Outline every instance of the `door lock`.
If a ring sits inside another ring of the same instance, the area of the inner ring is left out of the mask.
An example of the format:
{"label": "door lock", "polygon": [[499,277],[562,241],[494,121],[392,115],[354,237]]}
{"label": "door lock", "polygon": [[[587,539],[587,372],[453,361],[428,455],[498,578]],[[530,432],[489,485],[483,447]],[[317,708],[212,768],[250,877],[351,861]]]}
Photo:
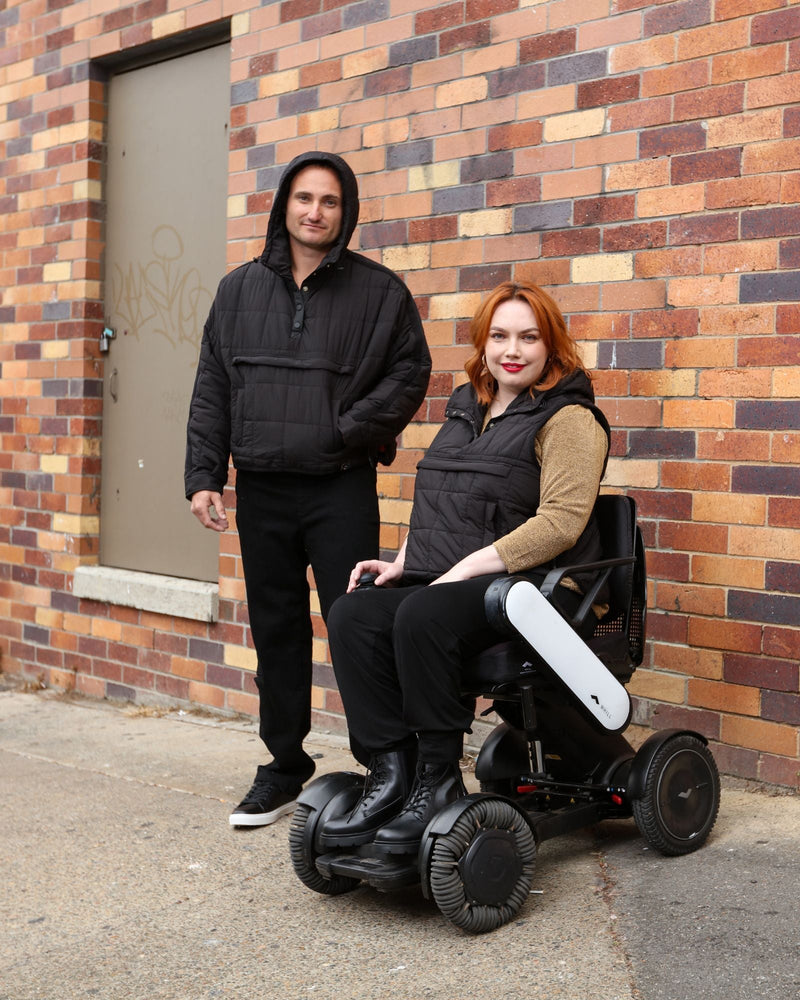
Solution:
{"label": "door lock", "polygon": [[106,326],[99,338],[99,349],[101,353],[108,353],[109,349],[110,340],[115,338],[116,332],[113,328]]}

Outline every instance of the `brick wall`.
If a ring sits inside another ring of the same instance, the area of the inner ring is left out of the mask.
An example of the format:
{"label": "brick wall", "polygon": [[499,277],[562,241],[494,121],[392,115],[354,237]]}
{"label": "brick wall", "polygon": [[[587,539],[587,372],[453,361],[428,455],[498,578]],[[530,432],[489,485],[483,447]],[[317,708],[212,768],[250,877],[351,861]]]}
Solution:
{"label": "brick wall", "polygon": [[[384,547],[396,548],[409,512],[415,463],[430,440],[464,358],[467,320],[483,291],[507,276],[531,278],[550,288],[571,320],[614,432],[607,486],[636,496],[649,551],[650,607],[647,659],[632,681],[639,726],[695,726],[711,737],[722,770],[744,777],[798,786],[800,618],[800,337],[800,6],[777,0],[616,0],[459,0],[431,5],[415,0],[204,0],[146,0],[128,5],[93,0],[0,2],[0,154],[2,381],[0,388],[0,636],[3,670],[99,696],[192,701],[231,711],[255,712],[253,670],[236,537],[222,537],[219,622],[212,625],[75,598],[71,590],[74,567],[98,560],[102,366],[97,344],[103,315],[101,277],[105,82],[96,61],[229,18],[232,36],[228,259],[233,267],[260,251],[276,179],[291,156],[313,147],[341,152],[359,174],[364,207],[353,247],[403,273],[424,318],[435,367],[428,401],[404,435],[399,460],[381,476]],[[342,729],[322,625],[316,620],[316,724]]]}

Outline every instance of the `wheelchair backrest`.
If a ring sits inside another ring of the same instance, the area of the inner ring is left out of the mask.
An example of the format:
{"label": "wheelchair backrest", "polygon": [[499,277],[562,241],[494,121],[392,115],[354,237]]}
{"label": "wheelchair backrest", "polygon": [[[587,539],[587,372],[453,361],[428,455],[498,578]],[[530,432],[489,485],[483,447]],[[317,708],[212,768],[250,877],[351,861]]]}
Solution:
{"label": "wheelchair backrest", "polygon": [[644,548],[640,530],[636,520],[636,503],[631,497],[615,494],[602,494],[598,498],[595,510],[598,521],[603,555],[603,559],[629,558],[634,562],[613,569],[609,578],[609,611],[599,622],[593,637],[602,641],[603,637],[625,635],[628,642],[628,654],[632,668],[641,664],[644,651],[646,600],[646,572]]}

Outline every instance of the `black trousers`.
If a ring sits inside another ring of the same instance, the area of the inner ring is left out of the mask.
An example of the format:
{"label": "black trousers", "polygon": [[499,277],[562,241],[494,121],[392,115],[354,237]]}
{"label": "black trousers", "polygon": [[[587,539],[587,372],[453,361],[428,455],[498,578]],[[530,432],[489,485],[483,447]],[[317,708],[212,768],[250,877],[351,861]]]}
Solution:
{"label": "black trousers", "polygon": [[236,484],[237,504],[236,519],[240,540],[251,631],[258,658],[256,681],[259,691],[260,735],[274,759],[267,765],[279,787],[294,793],[314,772],[315,764],[301,746],[311,726],[312,635],[307,567],[312,567],[324,620],[336,598],[345,593],[350,572],[357,561],[378,556],[379,517],[374,468],[364,466],[331,476],[318,476],[238,471]]}
{"label": "black trousers", "polygon": [[470,730],[475,705],[460,695],[461,666],[466,659],[502,640],[488,623],[484,608],[484,594],[498,573],[460,582],[430,586],[416,585],[358,590],[336,601],[328,620],[329,641],[336,678],[344,705],[355,756],[360,748],[370,754],[417,746],[420,759],[427,763],[445,763],[461,757],[464,733]]}

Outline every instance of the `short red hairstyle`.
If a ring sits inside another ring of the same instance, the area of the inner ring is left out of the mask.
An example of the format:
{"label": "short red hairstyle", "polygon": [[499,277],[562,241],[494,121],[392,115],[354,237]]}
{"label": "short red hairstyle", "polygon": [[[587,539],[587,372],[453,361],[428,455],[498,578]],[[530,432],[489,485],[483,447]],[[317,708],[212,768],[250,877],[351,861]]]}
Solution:
{"label": "short red hairstyle", "polygon": [[533,283],[508,281],[501,284],[491,291],[478,308],[471,322],[470,333],[474,350],[464,367],[481,403],[490,404],[494,394],[494,381],[485,364],[484,354],[495,310],[505,301],[519,299],[527,303],[535,315],[539,332],[548,354],[548,359],[539,382],[530,389],[546,390],[553,387],[560,379],[579,370],[588,374],[578,354],[576,344],[569,335],[563,315],[558,305],[548,293]]}

